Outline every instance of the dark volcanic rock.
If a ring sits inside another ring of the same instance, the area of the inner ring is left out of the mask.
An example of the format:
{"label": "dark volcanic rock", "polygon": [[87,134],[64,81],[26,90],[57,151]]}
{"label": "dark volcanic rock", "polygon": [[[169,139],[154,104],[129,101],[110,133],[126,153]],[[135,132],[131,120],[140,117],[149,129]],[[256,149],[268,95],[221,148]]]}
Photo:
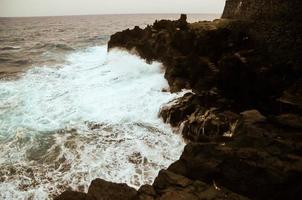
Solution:
{"label": "dark volcanic rock", "polygon": [[87,196],[86,194],[79,192],[70,191],[66,191],[62,193],[59,197],[55,198],[55,200],[85,200]]}
{"label": "dark volcanic rock", "polygon": [[232,102],[216,94],[215,91],[209,91],[211,92],[207,92],[198,94],[191,93],[187,93],[182,97],[176,99],[172,101],[165,105],[161,108],[160,115],[164,120],[164,122],[169,123],[173,126],[178,126],[183,122],[188,119],[189,116],[198,110],[203,110],[204,112],[214,107],[223,109],[227,109],[231,107],[232,106]]}
{"label": "dark volcanic rock", "polygon": [[191,93],[187,93],[182,97],[177,99],[170,102],[171,105],[168,104],[163,107],[160,112],[160,116],[163,118],[164,122],[169,123],[173,126],[175,127],[180,125],[180,123],[181,123],[187,119],[187,117],[195,111],[199,105],[199,100],[197,96]]}
{"label": "dark volcanic rock", "polygon": [[[169,170],[194,180],[200,180],[210,184],[214,182],[219,186],[222,186],[240,194],[250,197],[252,199],[295,199],[290,197],[300,196],[299,191],[302,185],[298,183],[301,176],[301,157],[294,156],[289,154],[286,155],[282,153],[282,145],[280,145],[279,150],[273,148],[279,148],[275,146],[267,147],[265,145],[273,144],[273,141],[260,140],[257,142],[262,142],[261,150],[251,146],[247,147],[237,147],[237,145],[242,145],[246,137],[240,141],[236,141],[231,146],[227,146],[212,144],[188,144],[185,149],[183,154],[180,160],[170,166]],[[249,140],[256,139],[250,136]]]}
{"label": "dark volcanic rock", "polygon": [[301,180],[302,176],[302,83],[301,79],[302,69],[302,0],[278,0],[274,1],[262,0],[227,0],[224,12],[221,19],[210,22],[206,21],[188,24],[184,15],[177,21],[161,20],[144,29],[137,27],[119,32],[111,36],[107,49],[122,48],[136,53],[148,62],[159,61],[165,65],[165,77],[169,84],[171,93],[190,88],[192,91],[162,107],[159,115],[174,127],[178,127],[184,137],[188,142],[180,159],[174,163],[166,170],[161,170],[153,185],[144,185],[137,191],[125,185],[111,183],[97,179],[91,185],[88,194],[65,192],[57,199],[130,199],[149,200],[242,199],[269,200],[300,199],[302,188]]}
{"label": "dark volcanic rock", "polygon": [[[302,5],[302,1],[298,0],[289,0],[291,1],[277,0],[272,1],[266,0],[227,0],[225,8],[223,13],[222,18],[232,19],[248,21],[253,24],[250,28],[252,28],[252,34],[258,41],[257,47],[264,46],[269,53],[268,57],[274,64],[277,70],[282,70],[288,77],[291,70],[292,71],[301,74],[301,67],[302,57],[298,55],[302,50]],[[295,76],[293,73],[291,76]]]}
{"label": "dark volcanic rock", "polygon": [[169,103],[160,110],[160,115],[166,123],[169,123],[173,126],[180,126],[183,128],[181,130],[184,138],[195,142],[223,141],[227,140],[234,135],[241,122],[241,116],[229,110],[232,108],[232,103],[214,93],[205,93],[197,95],[192,93],[188,93],[183,96]]}
{"label": "dark volcanic rock", "polygon": [[[196,35],[190,30],[184,31],[182,26],[178,26],[180,22],[184,23],[182,20],[176,21],[161,20],[154,23],[152,27],[148,27],[144,30],[137,28],[130,30],[123,31],[112,36],[108,45],[109,49],[115,47],[121,47],[130,50],[134,49],[139,55],[149,61],[158,60],[163,62],[167,67],[165,77],[169,83],[171,91],[178,91],[184,88],[192,88],[195,84],[199,87],[205,86],[211,88],[211,84],[213,81],[213,76],[204,76],[207,74],[209,75],[217,73],[209,70],[210,66],[211,66],[215,72],[215,65],[207,58],[199,57],[194,54],[192,54],[194,46],[194,42],[196,42]],[[201,75],[209,78],[199,79]]]}
{"label": "dark volcanic rock", "polygon": [[212,139],[220,139],[220,141],[228,140],[228,138],[232,137],[236,134],[236,130],[240,123],[240,118],[237,114],[230,111],[220,111],[215,108],[210,108],[207,110],[201,109],[197,110],[192,114],[189,117],[184,123],[184,126],[182,132],[183,136],[191,141],[198,142],[208,142]]}
{"label": "dark volcanic rock", "polygon": [[170,171],[166,170],[161,170],[153,185],[158,195],[157,199],[166,200],[216,200],[220,199],[233,200],[247,200],[248,198],[243,197],[224,188],[220,188],[215,185],[215,183],[209,185],[201,181],[195,180],[191,180],[184,176],[176,174]]}
{"label": "dark volcanic rock", "polygon": [[126,184],[121,184],[109,182],[101,179],[96,179],[94,180],[93,180],[90,186],[87,194],[76,192],[67,191],[63,193],[58,197],[57,196],[56,200],[132,200],[137,195],[137,191]]}
{"label": "dark volcanic rock", "polygon": [[286,1],[282,0],[266,1],[268,0],[226,0],[226,3],[222,17],[223,18],[241,19],[248,20],[258,20],[263,21],[275,19],[284,20],[292,19],[297,20],[301,20],[302,18],[299,18],[302,16],[300,12],[302,8],[301,1],[297,0]]}
{"label": "dark volcanic rock", "polygon": [[[259,107],[264,110],[268,106],[277,104],[276,100],[281,97],[283,92],[298,81],[302,72],[301,66],[302,62],[301,57],[297,52],[302,52],[302,26],[299,19],[278,18],[283,11],[281,6],[275,5],[271,8],[272,2],[260,0],[248,0],[242,1],[228,0],[223,18],[212,22],[201,22],[190,24],[186,23],[184,16],[176,21],[160,20],[145,29],[141,29],[137,27],[132,30],[126,30],[112,35],[108,45],[109,50],[116,47],[135,51],[149,62],[154,60],[161,61],[166,67],[165,77],[168,81],[171,91],[175,92],[185,88],[193,89],[197,93],[217,89],[220,94],[235,101],[244,108]],[[253,18],[254,14],[261,17],[264,13],[270,16],[270,12],[266,13],[266,9],[272,11],[277,16],[258,18]],[[283,7],[290,4],[289,8],[293,7],[291,3],[282,2]],[[301,6],[299,1],[294,1],[293,5]],[[288,34],[282,34],[285,26]],[[260,11],[254,9],[260,7]]]}
{"label": "dark volcanic rock", "polygon": [[[126,32],[118,33],[111,38],[109,48],[118,47],[125,47],[130,50],[134,48],[140,56],[150,61],[158,60],[164,63],[166,67],[165,77],[168,81],[172,92],[187,88],[192,89],[196,94],[189,93],[163,107],[160,112],[162,119],[173,126],[181,126],[183,137],[198,144],[188,144],[180,160],[170,166],[169,171],[173,171],[177,176],[170,180],[162,181],[164,175],[160,173],[153,186],[157,192],[164,188],[174,184],[172,192],[181,184],[188,184],[198,180],[210,184],[214,182],[235,192],[246,196],[252,199],[278,199],[287,198],[292,199],[297,196],[301,186],[298,182],[302,170],[301,161],[301,140],[300,89],[300,85],[301,63],[299,58],[296,54],[301,45],[292,34],[292,26],[288,26],[291,38],[286,40],[283,35],[277,38],[281,33],[273,28],[279,26],[289,18],[285,18],[278,22],[280,8],[277,4],[271,9],[271,3],[263,1],[236,1],[228,0],[223,17],[237,20],[220,20],[190,24],[183,28],[178,27],[179,21],[169,21],[165,20],[156,22],[145,30],[144,34],[120,45],[116,42],[118,38],[128,38]],[[179,182],[178,175],[189,178],[189,182]],[[288,47],[285,52],[276,47],[281,44]],[[197,196],[186,196],[184,198],[193,199]],[[289,47],[293,45],[294,49],[288,52]],[[283,0],[282,5],[288,5]],[[296,40],[294,46],[291,40]],[[144,44],[143,49],[139,44]]]}
{"label": "dark volcanic rock", "polygon": [[125,184],[118,184],[105,181],[101,179],[95,179],[91,184],[88,191],[87,198],[93,200],[130,200],[134,198],[136,196],[137,192],[136,190],[130,187]]}

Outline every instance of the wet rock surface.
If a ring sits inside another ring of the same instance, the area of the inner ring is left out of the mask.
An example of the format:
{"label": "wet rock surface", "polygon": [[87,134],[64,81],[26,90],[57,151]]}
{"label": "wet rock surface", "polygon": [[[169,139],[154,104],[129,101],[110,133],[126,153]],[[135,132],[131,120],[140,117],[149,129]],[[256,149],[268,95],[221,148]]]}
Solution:
{"label": "wet rock surface", "polygon": [[[227,0],[223,18],[212,22],[202,22],[187,24],[185,14],[178,21],[160,20],[144,29],[136,27],[132,30],[127,30],[113,34],[107,48],[123,48],[138,54],[148,62],[159,61],[165,65],[165,76],[173,93],[187,88],[192,91],[162,107],[159,114],[165,122],[170,124],[178,130],[188,142],[180,159],[174,163],[166,170],[162,170],[152,185],[144,185],[136,192],[129,192],[132,199],[175,199],[179,200],[192,199],[269,199],[276,200],[301,198],[302,185],[300,181],[302,177],[302,106],[301,57],[299,53],[301,49],[301,1],[278,1],[272,5],[272,1],[255,0]],[[103,188],[114,188],[119,185],[107,185]],[[59,198],[64,199],[64,192]]]}

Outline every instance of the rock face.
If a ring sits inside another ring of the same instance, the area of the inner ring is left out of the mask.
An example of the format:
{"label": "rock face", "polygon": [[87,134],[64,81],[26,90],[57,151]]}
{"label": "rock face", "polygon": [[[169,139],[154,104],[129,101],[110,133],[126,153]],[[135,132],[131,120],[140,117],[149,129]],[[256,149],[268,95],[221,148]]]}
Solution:
{"label": "rock face", "polygon": [[171,93],[186,89],[193,91],[161,107],[160,114],[164,121],[179,129],[179,131],[188,142],[180,159],[174,163],[166,170],[162,170],[152,185],[144,185],[137,191],[125,185],[111,183],[100,180],[93,181],[87,194],[66,191],[57,199],[91,199],[186,200],[250,199],[261,200],[297,199],[301,198],[302,185],[300,181],[302,177],[302,69],[301,51],[302,33],[301,1],[297,0],[286,1],[282,0],[227,0],[225,9],[221,19],[210,22],[187,23],[185,14],[177,21],[161,20],[144,29],[137,27],[119,32],[111,36],[108,46],[109,50],[113,48],[122,48],[136,53],[148,62],[159,61],[165,65],[165,77],[169,84]]}
{"label": "rock face", "polygon": [[242,19],[247,20],[260,20],[260,21],[277,19],[282,20],[286,20],[289,18],[296,20],[302,20],[297,17],[301,17],[301,1],[297,0],[286,1],[282,0],[273,0],[275,1],[267,0],[226,0],[226,3],[222,18]]}
{"label": "rock face", "polygon": [[[274,61],[273,65],[280,67],[284,66],[288,71],[292,68],[299,68],[301,65],[301,56],[297,56],[302,50],[302,11],[302,2],[299,0],[292,0],[288,1],[282,0],[227,0],[225,8],[223,13],[222,18],[240,20],[248,20],[253,24],[252,26],[253,35],[258,39],[258,47],[262,43],[266,48],[269,53],[271,61]],[[278,62],[283,63],[278,66]]]}

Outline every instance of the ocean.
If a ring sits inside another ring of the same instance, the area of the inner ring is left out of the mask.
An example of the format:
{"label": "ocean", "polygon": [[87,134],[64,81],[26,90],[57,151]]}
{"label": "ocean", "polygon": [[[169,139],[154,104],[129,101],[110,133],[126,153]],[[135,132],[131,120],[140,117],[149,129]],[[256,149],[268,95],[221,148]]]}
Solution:
{"label": "ocean", "polygon": [[[118,49],[108,52],[106,46],[111,34],[138,25],[142,28],[158,19],[177,19],[180,15],[114,15],[14,18],[0,18],[0,199],[50,199],[67,189],[87,192],[90,182],[97,177],[110,181],[126,183],[136,188],[144,184],[152,184],[159,170],[167,167],[180,157],[185,143],[182,138],[158,117],[159,107],[182,95],[186,91],[173,94],[162,91],[169,86],[164,78],[164,69],[161,63],[148,64],[137,56]],[[194,14],[187,17],[190,22],[219,18],[219,15]]]}

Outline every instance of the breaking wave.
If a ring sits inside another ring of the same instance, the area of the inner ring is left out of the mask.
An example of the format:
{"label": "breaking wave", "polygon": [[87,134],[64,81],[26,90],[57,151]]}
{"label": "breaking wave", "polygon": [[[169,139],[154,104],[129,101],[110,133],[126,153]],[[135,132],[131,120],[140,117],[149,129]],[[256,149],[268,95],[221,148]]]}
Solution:
{"label": "breaking wave", "polygon": [[159,170],[168,166],[180,156],[184,143],[179,135],[172,133],[171,128],[163,123],[158,117],[158,112],[161,105],[182,94],[172,94],[161,91],[168,86],[159,63],[148,64],[137,57],[116,49],[107,54],[107,46],[90,48],[70,54],[66,59],[67,61],[63,66],[35,67],[27,71],[20,79],[10,81],[0,80],[0,199],[48,199],[69,188],[79,191],[87,191],[89,185],[92,180],[98,177],[115,182],[124,182],[136,188],[143,184],[152,183]]}

